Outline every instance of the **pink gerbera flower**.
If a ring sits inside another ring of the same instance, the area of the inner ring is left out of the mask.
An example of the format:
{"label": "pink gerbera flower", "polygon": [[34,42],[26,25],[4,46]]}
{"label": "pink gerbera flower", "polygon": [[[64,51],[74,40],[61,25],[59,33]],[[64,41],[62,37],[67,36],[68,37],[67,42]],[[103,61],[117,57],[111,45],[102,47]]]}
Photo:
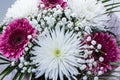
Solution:
{"label": "pink gerbera flower", "polygon": [[67,5],[67,3],[62,0],[42,0],[42,3],[46,6],[43,8],[47,9],[50,8],[54,8],[58,5],[59,5],[63,8],[65,8]]}
{"label": "pink gerbera flower", "polygon": [[87,37],[85,37],[86,41],[85,43],[90,46],[91,46],[91,45],[95,47],[87,50],[91,50],[93,51],[91,55],[88,56],[88,59],[93,58],[94,58],[94,59],[96,66],[92,66],[92,69],[89,68],[91,67],[88,67],[88,70],[93,70],[92,71],[93,73],[97,75],[99,71],[99,74],[101,70],[101,74],[109,70],[113,70],[115,67],[110,64],[112,62],[119,62],[120,60],[120,51],[115,38],[111,35],[111,34],[107,33],[100,32],[98,33],[87,35]]}
{"label": "pink gerbera flower", "polygon": [[35,37],[35,33],[37,32],[29,23],[27,19],[23,18],[25,19],[18,19],[14,21],[9,24],[8,25],[6,28],[5,32],[0,36],[0,51],[2,52],[3,56],[8,57],[10,60],[15,59],[19,59],[21,55],[23,55],[25,48],[30,40]]}

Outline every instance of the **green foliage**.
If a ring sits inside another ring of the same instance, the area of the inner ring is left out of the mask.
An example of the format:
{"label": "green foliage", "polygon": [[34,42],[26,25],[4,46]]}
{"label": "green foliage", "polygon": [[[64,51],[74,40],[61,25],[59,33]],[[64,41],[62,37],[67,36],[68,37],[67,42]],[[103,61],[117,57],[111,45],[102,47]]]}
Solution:
{"label": "green foliage", "polygon": [[12,72],[16,67],[14,66],[10,66],[10,65],[0,73],[0,80],[4,80],[4,78]]}
{"label": "green foliage", "polygon": [[29,78],[28,80],[32,80],[32,77],[33,73],[30,73]]}
{"label": "green foliage", "polygon": [[105,8],[106,6],[107,12],[105,13],[109,13],[120,12],[120,10],[114,10],[119,7],[120,7],[120,0],[119,2],[115,2],[112,0],[97,0],[100,1],[104,4]]}
{"label": "green foliage", "polygon": [[8,63],[12,62],[11,61],[4,57],[0,55],[0,60],[4,61]]}
{"label": "green foliage", "polygon": [[13,78],[13,80],[18,80],[16,79],[20,76],[20,72],[18,70],[17,72]]}

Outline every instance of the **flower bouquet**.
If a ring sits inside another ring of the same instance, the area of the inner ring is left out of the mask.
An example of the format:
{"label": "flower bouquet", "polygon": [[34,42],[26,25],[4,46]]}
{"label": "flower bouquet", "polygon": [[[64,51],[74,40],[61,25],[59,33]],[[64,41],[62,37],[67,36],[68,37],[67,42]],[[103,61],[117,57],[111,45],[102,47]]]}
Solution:
{"label": "flower bouquet", "polygon": [[111,13],[116,12],[114,9],[118,7],[120,3],[109,3],[112,1],[110,0],[57,0],[17,0],[8,10],[4,19],[0,26],[0,53],[1,51],[0,58],[1,60],[0,65],[8,65],[0,74],[0,80],[4,80],[5,77],[14,71],[15,73],[12,80],[23,80],[26,75],[28,80],[107,80],[111,77],[120,77],[111,74],[119,65],[120,60],[120,56],[119,41],[117,41],[116,37],[113,33],[108,30],[107,23],[109,22]]}

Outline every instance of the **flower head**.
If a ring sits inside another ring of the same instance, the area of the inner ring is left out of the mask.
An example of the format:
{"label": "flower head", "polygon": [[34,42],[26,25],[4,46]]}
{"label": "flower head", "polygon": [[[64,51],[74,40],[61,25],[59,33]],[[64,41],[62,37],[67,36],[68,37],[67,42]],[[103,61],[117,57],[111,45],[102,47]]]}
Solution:
{"label": "flower head", "polygon": [[78,55],[79,57],[80,47],[78,35],[73,33],[74,32],[68,32],[70,31],[65,32],[64,28],[60,29],[61,28],[57,28],[54,30],[49,31],[51,32],[45,32],[47,33],[43,35],[45,36],[39,36],[38,40],[40,41],[36,42],[41,46],[39,47],[34,47],[34,51],[30,52],[32,53],[36,56],[31,58],[31,60],[33,60],[33,62],[37,64],[36,72],[36,76],[37,78],[44,74],[45,74],[45,79],[50,79],[57,80],[59,75],[60,80],[63,80],[64,76],[69,79],[71,78],[69,77],[73,77],[74,79],[74,76],[78,74],[78,70],[77,69],[78,65],[76,61],[77,57]]}
{"label": "flower head", "polygon": [[105,14],[104,14],[106,11],[106,9],[101,1],[93,0],[68,0],[68,6],[70,6],[70,7],[76,14],[79,18],[83,18],[89,22],[90,22],[89,25],[96,26],[98,27],[96,28],[103,29],[104,29],[104,26],[108,20],[108,16]]}
{"label": "flower head", "polygon": [[54,8],[58,5],[59,5],[63,8],[65,8],[67,5],[67,3],[62,0],[42,0],[42,3],[46,6],[44,7],[45,9],[50,8]]}
{"label": "flower head", "polygon": [[[94,59],[92,64],[95,66],[93,67],[94,66],[90,66],[92,67],[92,71],[94,74],[98,74],[99,76],[100,72],[102,74],[107,71],[109,70],[113,70],[115,67],[110,64],[112,62],[116,62],[120,61],[120,50],[117,44],[116,40],[113,36],[108,33],[99,32],[99,33],[92,34],[86,37],[87,39],[87,45],[92,46],[92,47],[87,50],[91,50],[93,51],[92,54],[89,55],[88,58],[89,59],[93,58]],[[90,67],[89,68],[90,70]]]}
{"label": "flower head", "polygon": [[[36,30],[33,28],[32,27],[29,23],[27,19],[23,18],[25,19],[18,19],[14,21],[9,24],[8,25],[6,28],[5,32],[0,36],[0,51],[2,52],[3,56],[8,57],[10,59],[18,59],[24,52],[24,50],[30,40],[35,37]],[[31,39],[30,37],[31,35]]]}
{"label": "flower head", "polygon": [[6,19],[11,18],[15,19],[19,18],[23,18],[28,16],[32,14],[37,12],[38,8],[39,0],[18,0],[10,7],[12,8],[9,8],[6,14]]}

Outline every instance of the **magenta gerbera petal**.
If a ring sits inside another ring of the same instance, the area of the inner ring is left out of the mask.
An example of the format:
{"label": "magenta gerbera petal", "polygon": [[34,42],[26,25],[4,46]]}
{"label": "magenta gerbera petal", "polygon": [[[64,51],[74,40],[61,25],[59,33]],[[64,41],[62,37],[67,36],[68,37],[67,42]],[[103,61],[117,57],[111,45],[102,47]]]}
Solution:
{"label": "magenta gerbera petal", "polygon": [[42,0],[42,4],[46,5],[45,6],[44,8],[46,9],[50,8],[54,8],[58,5],[59,5],[63,8],[65,8],[67,6],[67,2],[65,2],[62,0]]}
{"label": "magenta gerbera petal", "polygon": [[93,51],[91,55],[88,56],[88,59],[93,58],[94,58],[95,62],[97,62],[96,66],[92,67],[92,69],[89,68],[91,67],[88,67],[88,71],[89,70],[92,70],[93,73],[97,75],[99,71],[103,71],[101,72],[103,73],[109,70],[113,70],[115,67],[110,64],[112,62],[119,62],[120,60],[120,50],[117,44],[117,42],[115,38],[113,37],[114,36],[108,33],[99,32],[99,33],[92,34],[88,35],[85,37],[86,41],[85,44],[89,45],[90,47],[91,45],[95,47],[87,50],[91,50]]}
{"label": "magenta gerbera petal", "polygon": [[3,56],[8,57],[10,60],[15,59],[21,58],[19,57],[24,54],[24,50],[28,43],[31,39],[28,38],[28,36],[32,36],[30,37],[35,38],[35,35],[37,31],[30,25],[27,19],[23,18],[24,19],[18,19],[8,24],[8,26],[7,26],[5,31],[0,37],[0,51],[2,52]]}

